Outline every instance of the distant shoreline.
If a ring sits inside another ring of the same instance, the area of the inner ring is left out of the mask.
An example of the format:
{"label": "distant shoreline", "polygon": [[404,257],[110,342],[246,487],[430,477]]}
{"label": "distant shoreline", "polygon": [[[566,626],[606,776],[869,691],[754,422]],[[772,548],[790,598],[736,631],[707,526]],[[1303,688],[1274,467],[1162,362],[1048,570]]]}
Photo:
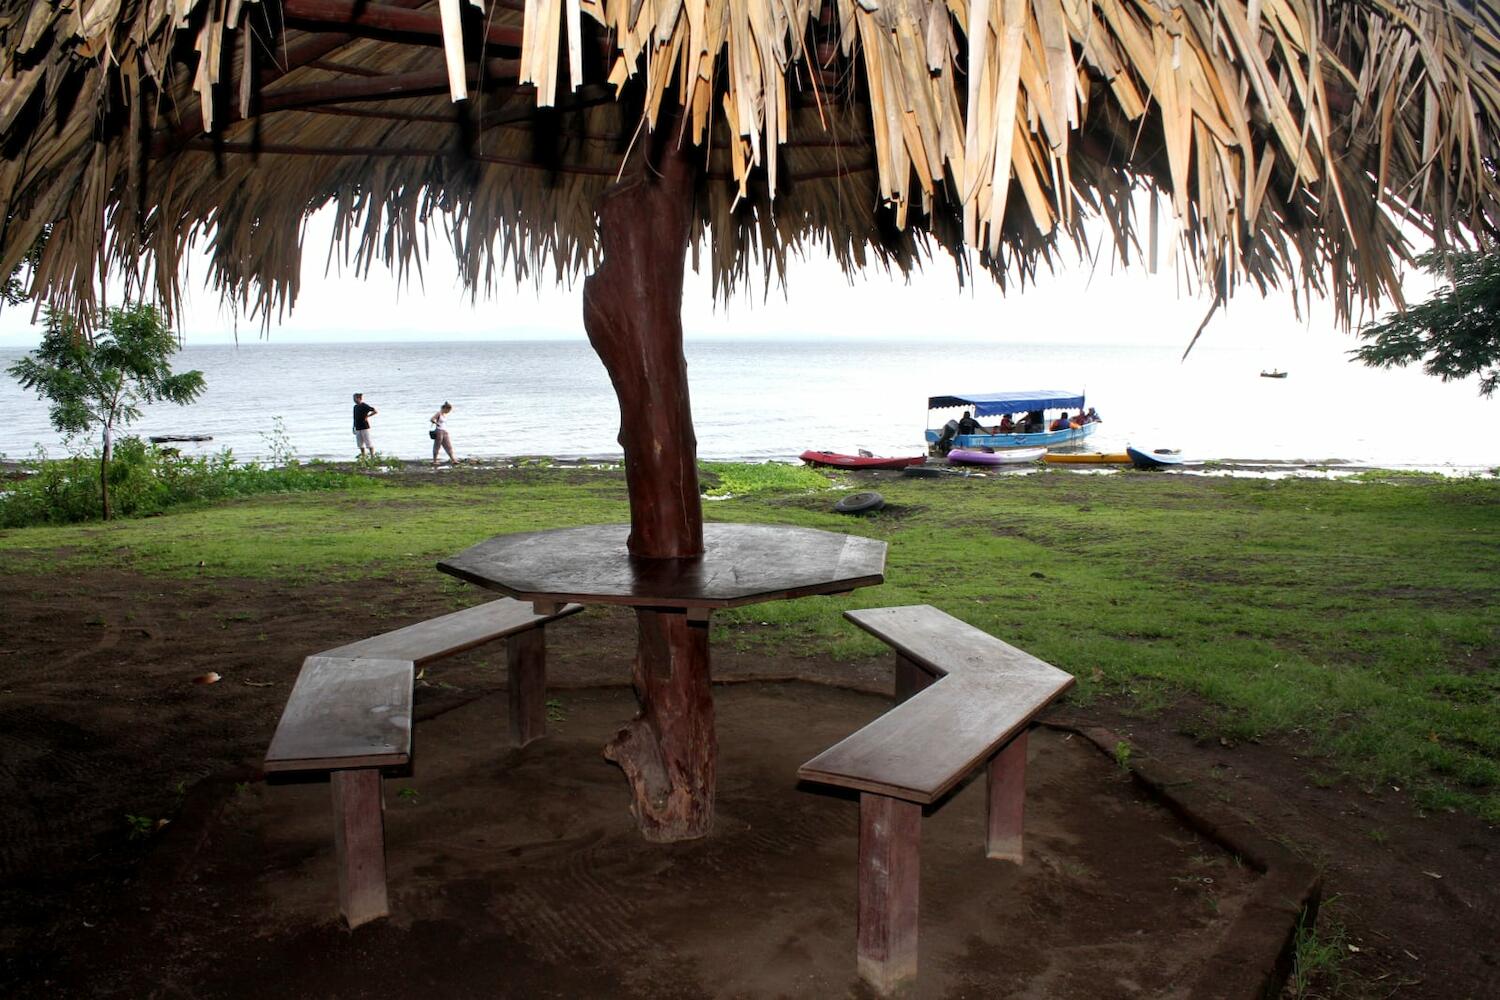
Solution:
{"label": "distant shoreline", "polygon": [[[1427,476],[1446,478],[1500,476],[1500,465],[1443,465],[1423,466],[1356,463],[1341,459],[1309,460],[1237,459],[1194,462],[1161,474],[1254,479],[1263,478],[1314,478],[1337,479],[1372,473],[1387,473],[1394,476]],[[433,468],[429,459],[396,459],[397,465],[368,467],[349,460],[307,459],[301,461],[349,473],[364,473],[376,478],[393,475],[461,473],[467,478],[488,473],[585,469],[605,472],[619,470],[623,465],[623,456],[575,457],[562,458],[544,455],[465,457],[455,467],[444,464]],[[968,476],[1002,476],[1031,475],[1043,472],[1095,475],[1134,471],[1129,465],[1036,465],[1004,469],[965,469]],[[0,459],[0,480],[23,478],[28,460]],[[860,479],[887,479],[901,475],[897,470],[828,470]],[[700,458],[699,462],[724,462],[734,464],[800,464],[798,459],[740,459]]]}

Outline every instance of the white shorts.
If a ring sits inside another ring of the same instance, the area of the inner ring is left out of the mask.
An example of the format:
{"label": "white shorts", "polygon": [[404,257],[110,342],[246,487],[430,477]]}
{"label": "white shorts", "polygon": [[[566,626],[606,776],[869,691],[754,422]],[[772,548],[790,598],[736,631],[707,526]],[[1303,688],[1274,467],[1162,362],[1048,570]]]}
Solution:
{"label": "white shorts", "polygon": [[358,448],[368,448],[373,451],[370,428],[354,430],[354,434]]}

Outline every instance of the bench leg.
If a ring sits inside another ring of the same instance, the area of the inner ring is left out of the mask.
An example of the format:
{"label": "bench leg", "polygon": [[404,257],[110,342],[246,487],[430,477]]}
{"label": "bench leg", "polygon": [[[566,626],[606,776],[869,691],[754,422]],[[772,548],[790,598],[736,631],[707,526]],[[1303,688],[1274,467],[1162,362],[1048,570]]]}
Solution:
{"label": "bench leg", "polygon": [[900,653],[895,655],[895,697],[898,704],[905,701],[934,682],[935,678],[918,664]]}
{"label": "bench leg", "polygon": [[1026,759],[1028,735],[1024,729],[992,757],[987,767],[988,811],[986,853],[988,858],[1005,860],[1020,864],[1023,860],[1023,844],[1022,837]]}
{"label": "bench leg", "polygon": [[914,978],[917,971],[920,824],[922,812],[919,804],[864,792],[860,796],[860,831],[858,877],[858,934],[857,957],[859,975],[881,994],[888,994],[903,982]]}
{"label": "bench leg", "polygon": [[546,734],[545,637],[543,627],[536,627],[509,636],[506,641],[510,727],[513,745],[524,746]]}
{"label": "bench leg", "polygon": [[338,869],[340,911],[351,929],[388,914],[384,844],[382,775],[378,767],[332,771],[330,775],[335,823],[335,845]]}

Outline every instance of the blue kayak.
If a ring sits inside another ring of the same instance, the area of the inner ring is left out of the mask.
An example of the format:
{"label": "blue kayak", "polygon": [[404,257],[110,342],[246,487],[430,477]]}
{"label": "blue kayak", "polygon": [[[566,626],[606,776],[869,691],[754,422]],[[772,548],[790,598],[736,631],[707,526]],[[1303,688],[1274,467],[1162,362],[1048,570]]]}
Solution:
{"label": "blue kayak", "polygon": [[1181,455],[1147,452],[1127,445],[1126,451],[1132,463],[1137,469],[1152,470],[1179,466],[1184,463]]}

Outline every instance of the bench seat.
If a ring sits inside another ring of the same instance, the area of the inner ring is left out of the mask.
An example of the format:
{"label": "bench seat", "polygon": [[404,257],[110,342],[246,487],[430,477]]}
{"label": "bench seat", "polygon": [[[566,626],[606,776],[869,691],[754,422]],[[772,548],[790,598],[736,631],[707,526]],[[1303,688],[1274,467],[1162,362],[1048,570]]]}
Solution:
{"label": "bench seat", "polygon": [[414,685],[416,668],[496,640],[506,639],[511,734],[514,744],[524,745],[545,733],[545,623],[582,611],[582,605],[569,604],[541,614],[529,603],[503,598],[306,657],[263,762],[266,773],[328,771],[333,795],[340,910],[351,928],[388,914],[384,846],[382,769],[411,762]]}
{"label": "bench seat", "polygon": [[264,769],[270,773],[404,765],[410,761],[414,671],[413,662],[403,659],[338,657],[320,654],[305,659],[265,758]]}
{"label": "bench seat", "polygon": [[798,775],[806,780],[846,787],[928,805],[936,801],[1016,735],[1045,706],[1075,683],[1070,675],[929,605],[848,611],[844,617],[894,647],[898,655],[897,686],[901,704],[800,767]]}
{"label": "bench seat", "polygon": [[1027,726],[1047,705],[1074,684],[1074,677],[929,605],[848,611],[845,617],[895,648],[897,706],[801,766],[797,775],[804,780],[854,789],[860,792],[860,822],[857,962],[860,976],[885,995],[916,976],[921,809],[939,801],[981,764],[988,768],[986,856],[1021,863]]}
{"label": "bench seat", "polygon": [[582,611],[584,605],[568,604],[551,614],[537,614],[531,603],[502,598],[331,649],[319,655],[344,658],[367,657],[411,660],[418,667],[474,648]]}

